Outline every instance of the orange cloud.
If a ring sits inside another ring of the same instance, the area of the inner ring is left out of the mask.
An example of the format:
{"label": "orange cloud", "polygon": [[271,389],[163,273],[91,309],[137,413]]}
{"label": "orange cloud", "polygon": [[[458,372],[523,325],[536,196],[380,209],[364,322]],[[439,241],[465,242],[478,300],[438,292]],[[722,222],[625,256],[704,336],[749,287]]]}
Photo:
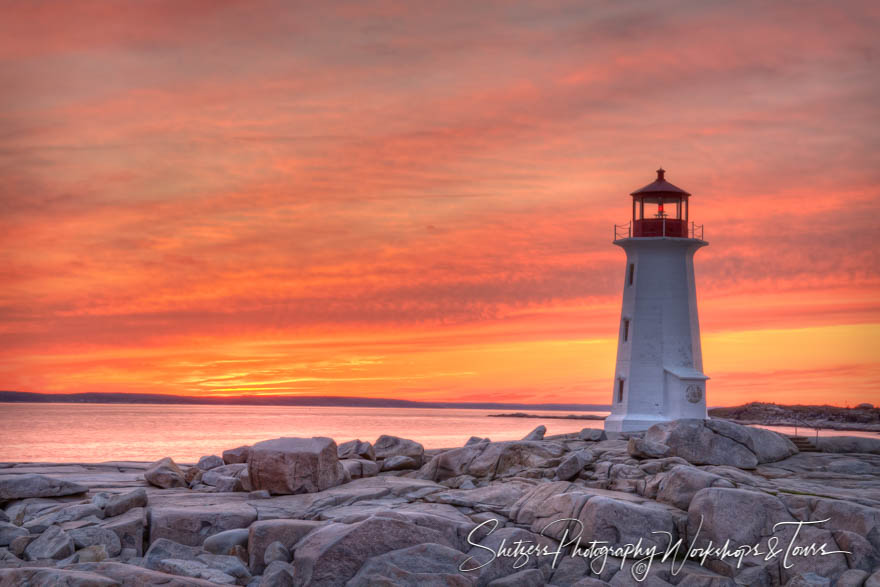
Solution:
{"label": "orange cloud", "polygon": [[[197,394],[282,393],[361,395],[461,400],[606,402],[612,367],[623,256],[610,242],[613,224],[628,220],[628,193],[647,181],[658,164],[694,195],[692,217],[704,224],[711,245],[696,257],[710,402],[725,404],[782,398],[853,402],[871,398],[878,362],[861,351],[878,345],[877,163],[874,4],[853,3],[846,12],[823,3],[744,8],[693,3],[660,6],[508,3],[450,6],[441,11],[395,4],[178,3],[158,1],[123,7],[112,3],[21,3],[0,28],[0,130],[1,205],[0,387],[30,391],[142,391]],[[773,355],[761,337],[791,351]]]}

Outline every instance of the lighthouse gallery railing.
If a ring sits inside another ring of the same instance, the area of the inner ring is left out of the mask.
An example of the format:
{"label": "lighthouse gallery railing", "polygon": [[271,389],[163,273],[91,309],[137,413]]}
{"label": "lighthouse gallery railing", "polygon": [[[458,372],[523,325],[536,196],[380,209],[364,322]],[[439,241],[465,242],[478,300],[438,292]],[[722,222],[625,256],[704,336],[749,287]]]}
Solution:
{"label": "lighthouse gallery railing", "polygon": [[[632,221],[625,224],[614,225],[614,239],[615,241],[633,237],[633,232]],[[693,222],[691,222],[687,232],[689,238],[700,240],[704,240],[704,225],[697,225]],[[666,237],[667,235],[665,218],[662,224],[661,234],[656,236]],[[670,236],[676,236],[680,238],[680,235],[674,235],[670,234]]]}

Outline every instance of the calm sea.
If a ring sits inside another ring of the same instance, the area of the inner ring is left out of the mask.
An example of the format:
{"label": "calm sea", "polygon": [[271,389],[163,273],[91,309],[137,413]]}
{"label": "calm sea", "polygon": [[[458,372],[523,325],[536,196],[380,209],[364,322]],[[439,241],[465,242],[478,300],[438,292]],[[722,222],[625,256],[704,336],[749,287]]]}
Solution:
{"label": "calm sea", "polygon": [[[548,435],[575,432],[585,428],[602,428],[601,420],[570,420],[547,418],[495,418],[487,416],[512,411],[500,410],[254,406],[158,405],[146,404],[52,404],[0,403],[0,461],[97,462],[112,460],[132,460],[147,461],[169,456],[180,462],[193,462],[203,455],[220,454],[223,450],[281,436],[328,436],[340,442],[358,438],[372,442],[383,433],[417,440],[427,448],[461,447],[471,435],[500,440],[520,439],[540,423],[546,426]],[[820,435],[848,435],[877,437],[877,433],[821,430]],[[795,429],[783,427],[768,427],[791,435]],[[800,428],[799,434],[813,436],[816,430]],[[566,415],[571,412],[534,412],[541,415]],[[608,412],[580,412],[584,414],[606,415]]]}
{"label": "calm sea", "polygon": [[[428,448],[460,447],[473,435],[499,440],[520,439],[539,424],[547,426],[547,435],[575,432],[587,427],[602,428],[602,420],[564,420],[548,418],[494,418],[487,415],[513,411],[501,410],[259,406],[153,405],[143,404],[52,404],[0,403],[0,461],[97,462],[112,460],[155,460],[169,455],[179,462],[193,462],[203,455],[220,454],[223,450],[281,436],[326,436],[342,442],[356,438],[373,442],[383,433],[414,439]],[[534,412],[543,415],[566,415],[571,412]]]}

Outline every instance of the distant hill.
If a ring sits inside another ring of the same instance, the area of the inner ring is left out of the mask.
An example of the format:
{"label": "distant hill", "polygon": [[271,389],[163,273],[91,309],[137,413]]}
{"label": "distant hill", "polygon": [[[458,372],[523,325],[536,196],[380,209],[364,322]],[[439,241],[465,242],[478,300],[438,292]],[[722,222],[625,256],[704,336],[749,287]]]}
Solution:
{"label": "distant hill", "polygon": [[708,412],[711,417],[727,419],[746,425],[784,426],[806,428],[821,428],[839,430],[852,430],[880,432],[880,408],[875,408],[872,404],[866,403],[852,407],[801,405],[779,405],[771,403],[753,402],[741,406],[709,408]]}
{"label": "distant hill", "polygon": [[606,411],[610,409],[609,405],[587,404],[537,404],[474,402],[421,402],[405,400],[382,398],[319,396],[247,396],[225,397],[200,397],[154,394],[102,393],[48,394],[12,391],[0,391],[0,403],[94,403],[117,404],[169,404],[298,406],[417,408],[478,409],[522,409],[556,411]]}

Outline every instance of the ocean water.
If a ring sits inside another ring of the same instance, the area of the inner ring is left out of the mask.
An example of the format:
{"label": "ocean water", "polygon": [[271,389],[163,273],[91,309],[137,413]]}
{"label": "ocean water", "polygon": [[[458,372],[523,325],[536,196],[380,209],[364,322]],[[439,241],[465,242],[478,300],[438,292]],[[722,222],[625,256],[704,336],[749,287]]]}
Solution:
{"label": "ocean water", "polygon": [[[281,436],[329,436],[339,443],[356,438],[372,442],[384,433],[416,440],[428,448],[461,447],[471,435],[500,440],[520,439],[537,426],[546,425],[548,435],[576,432],[584,428],[603,428],[602,420],[571,420],[548,418],[495,418],[488,415],[504,413],[512,410],[381,408],[260,406],[157,405],[150,404],[52,404],[0,403],[0,462],[97,462],[113,460],[149,461],[169,456],[182,463],[194,462],[203,455],[220,454],[223,450]],[[878,437],[877,433],[827,430],[818,431],[819,436],[842,435]],[[517,410],[546,416],[572,413]],[[814,437],[816,430],[801,427],[798,434]],[[787,434],[793,434],[795,429],[786,427],[766,427]],[[605,416],[608,412],[578,412]]]}
{"label": "ocean water", "polygon": [[[52,404],[0,403],[0,461],[65,462],[98,462],[112,460],[131,460],[148,461],[170,456],[180,463],[195,462],[199,457],[239,446],[282,436],[328,436],[339,443],[356,438],[372,442],[384,433],[417,440],[427,448],[461,447],[471,435],[500,440],[520,439],[541,423],[546,426],[548,435],[575,432],[587,427],[602,428],[602,420],[564,420],[548,418],[492,418],[489,414],[509,413],[513,410],[256,406],[159,405],[145,404]],[[544,415],[567,415],[571,412],[532,412]]]}

